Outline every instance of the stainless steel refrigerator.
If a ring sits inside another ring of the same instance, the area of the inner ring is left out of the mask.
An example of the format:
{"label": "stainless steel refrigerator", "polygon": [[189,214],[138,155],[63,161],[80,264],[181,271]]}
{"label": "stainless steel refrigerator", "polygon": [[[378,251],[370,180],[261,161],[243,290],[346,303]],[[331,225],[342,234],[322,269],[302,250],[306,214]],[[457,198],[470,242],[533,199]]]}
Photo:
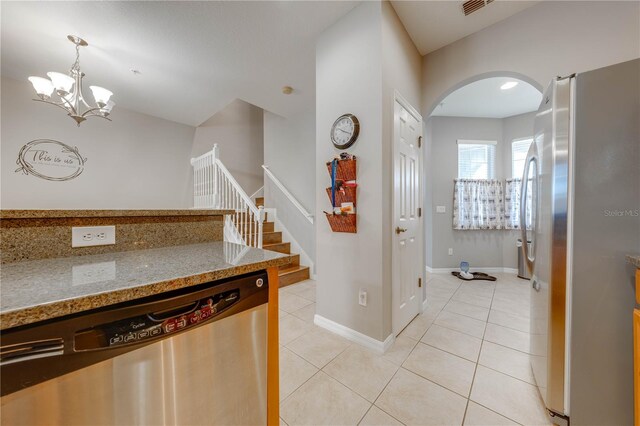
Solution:
{"label": "stainless steel refrigerator", "polygon": [[633,268],[625,263],[625,255],[640,253],[640,59],[619,64],[554,80],[545,91],[534,123],[534,139],[526,161],[522,192],[521,213],[523,240],[532,239],[531,248],[524,253],[531,271],[531,364],[537,386],[554,422],[563,425],[569,418],[572,425],[633,425],[633,349],[632,316],[634,305]]}

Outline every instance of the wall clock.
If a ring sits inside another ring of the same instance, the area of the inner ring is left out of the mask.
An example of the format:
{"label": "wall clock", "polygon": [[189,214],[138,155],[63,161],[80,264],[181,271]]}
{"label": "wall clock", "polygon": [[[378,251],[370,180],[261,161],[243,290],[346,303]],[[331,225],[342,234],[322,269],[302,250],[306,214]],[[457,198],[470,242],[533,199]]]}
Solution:
{"label": "wall clock", "polygon": [[353,145],[358,138],[360,125],[356,116],[352,114],[344,114],[336,119],[331,130],[331,139],[333,144],[336,148],[344,150]]}

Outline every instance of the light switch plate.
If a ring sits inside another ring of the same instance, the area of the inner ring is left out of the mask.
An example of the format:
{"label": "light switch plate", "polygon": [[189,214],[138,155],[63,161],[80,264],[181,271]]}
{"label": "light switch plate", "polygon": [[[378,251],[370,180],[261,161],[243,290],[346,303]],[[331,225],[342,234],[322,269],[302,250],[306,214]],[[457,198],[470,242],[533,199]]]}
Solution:
{"label": "light switch plate", "polygon": [[72,247],[83,247],[92,246],[111,245],[115,244],[115,226],[98,226],[94,227],[72,227]]}
{"label": "light switch plate", "polygon": [[367,293],[364,289],[360,289],[359,294],[359,304],[362,306],[367,306]]}
{"label": "light switch plate", "polygon": [[440,206],[436,206],[436,212],[439,213],[445,213],[446,211],[446,207],[441,205]]}

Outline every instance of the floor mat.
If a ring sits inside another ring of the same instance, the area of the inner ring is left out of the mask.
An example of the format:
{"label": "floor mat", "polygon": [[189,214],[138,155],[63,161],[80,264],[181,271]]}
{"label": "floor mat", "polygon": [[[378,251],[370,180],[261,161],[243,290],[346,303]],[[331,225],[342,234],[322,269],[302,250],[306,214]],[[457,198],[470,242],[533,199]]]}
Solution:
{"label": "floor mat", "polygon": [[460,272],[458,272],[452,271],[451,274],[463,280],[468,281],[475,280],[479,280],[496,281],[497,279],[496,277],[489,275],[485,273],[477,272],[472,272],[473,278],[469,279],[465,278],[461,276]]}

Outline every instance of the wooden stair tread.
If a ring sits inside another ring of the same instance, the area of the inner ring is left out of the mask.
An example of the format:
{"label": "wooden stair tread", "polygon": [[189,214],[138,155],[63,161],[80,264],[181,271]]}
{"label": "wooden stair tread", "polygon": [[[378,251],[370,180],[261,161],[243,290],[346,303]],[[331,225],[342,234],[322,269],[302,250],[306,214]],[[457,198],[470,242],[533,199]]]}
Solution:
{"label": "wooden stair tread", "polygon": [[291,273],[301,270],[305,268],[310,269],[306,266],[300,265],[288,265],[286,268],[280,269],[279,274],[280,276]]}
{"label": "wooden stair tread", "polygon": [[280,242],[282,243],[263,244],[263,249],[266,250],[274,251],[285,254],[290,254],[290,243],[288,242]]}
{"label": "wooden stair tread", "polygon": [[310,278],[310,269],[306,266],[298,265],[294,266],[280,270],[278,274],[279,278],[279,286],[280,288],[300,282],[306,280]]}
{"label": "wooden stair tread", "polygon": [[263,230],[262,236],[263,246],[267,244],[281,243],[283,242],[282,237],[282,232],[278,231],[270,232],[264,232]]}

